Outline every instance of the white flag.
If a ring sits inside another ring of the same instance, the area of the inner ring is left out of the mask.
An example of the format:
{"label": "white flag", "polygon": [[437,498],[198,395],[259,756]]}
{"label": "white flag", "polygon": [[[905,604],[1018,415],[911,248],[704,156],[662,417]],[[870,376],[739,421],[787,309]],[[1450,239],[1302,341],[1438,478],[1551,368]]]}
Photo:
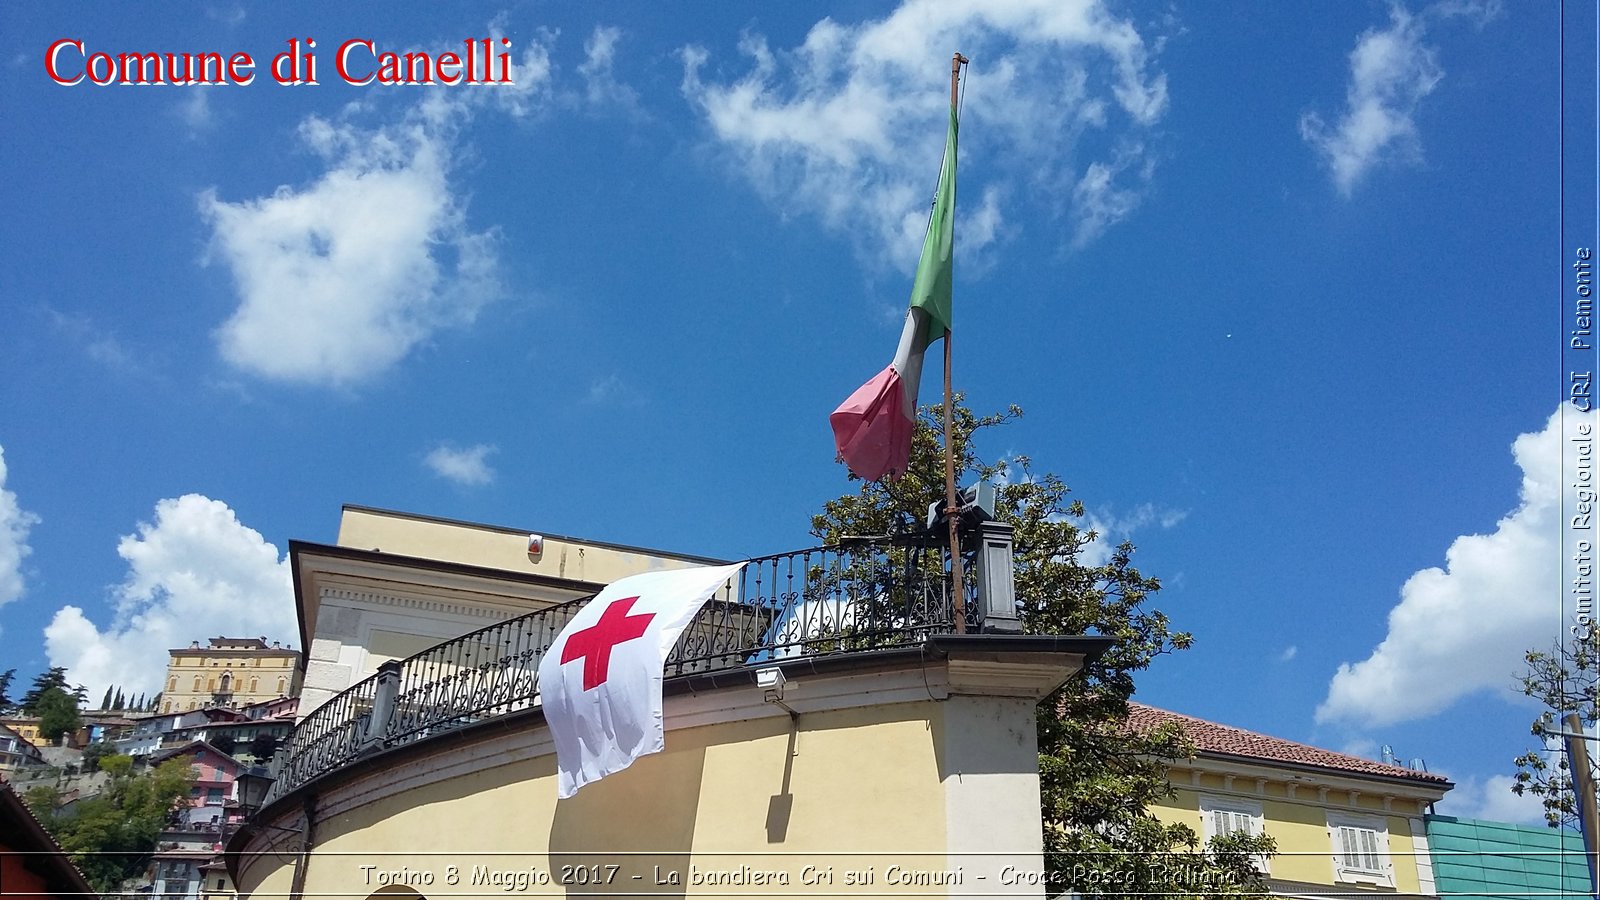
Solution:
{"label": "white flag", "polygon": [[542,708],[556,746],[559,772],[558,797],[569,798],[582,786],[628,767],[637,757],[664,749],[662,684],[665,660],[686,626],[717,589],[737,575],[744,563],[727,566],[655,571],[627,577],[609,585],[579,611],[541,658],[538,673]]}

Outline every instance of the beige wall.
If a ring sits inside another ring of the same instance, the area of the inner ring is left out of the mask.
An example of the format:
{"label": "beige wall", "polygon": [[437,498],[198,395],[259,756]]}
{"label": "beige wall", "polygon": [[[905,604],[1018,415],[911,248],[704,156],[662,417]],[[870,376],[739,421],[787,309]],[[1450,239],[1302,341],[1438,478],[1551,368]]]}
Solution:
{"label": "beige wall", "polygon": [[547,537],[542,554],[534,558],[528,552],[528,534],[500,528],[346,506],[343,511],[338,538],[339,546],[489,568],[606,584],[625,576],[642,572],[707,564],[715,561],[666,552]]}
{"label": "beige wall", "polygon": [[[791,680],[787,698],[801,713],[794,721],[749,686],[667,698],[667,749],[558,802],[553,750],[542,722],[497,731],[472,744],[431,749],[428,745],[320,793],[315,852],[306,870],[305,895],[365,896],[394,881],[406,882],[429,897],[502,893],[489,878],[555,874],[551,884],[531,883],[504,893],[531,895],[632,892],[677,894],[906,892],[1043,896],[1038,886],[999,884],[1000,868],[1042,869],[1037,765],[1031,698],[980,696],[954,690],[942,669],[915,663],[905,671]],[[257,835],[240,874],[241,894],[264,898],[287,891],[293,855],[256,852],[279,835]],[[754,872],[784,873],[789,883],[694,884],[695,874],[747,878]],[[617,866],[609,885],[558,884],[564,866],[608,876],[607,866]],[[301,815],[287,802],[275,826],[297,830]]]}
{"label": "beige wall", "polygon": [[[471,884],[472,866],[550,870],[565,866],[621,866],[615,881],[630,890],[678,892],[674,886],[656,884],[673,871],[689,882],[693,871],[736,870],[739,865],[789,872],[797,882],[805,865],[841,866],[840,848],[868,851],[928,847],[942,854],[934,857],[901,857],[918,865],[943,865],[945,819],[937,770],[928,745],[929,719],[870,722],[870,715],[855,710],[816,715],[797,735],[788,791],[783,785],[790,734],[787,719],[767,719],[674,732],[673,750],[639,760],[631,770],[586,787],[570,801],[556,802],[554,759],[548,755],[416,790],[340,817],[320,828],[323,853],[350,854],[325,867],[308,869],[307,891],[366,887],[362,865],[391,866],[398,857],[373,850],[425,846],[447,854],[428,858],[427,866],[446,880],[444,866],[455,865],[467,875],[458,886],[436,883],[428,895],[483,892]],[[849,867],[884,869],[891,856],[854,857]],[[877,802],[840,804],[840,796],[868,796]],[[860,739],[871,728],[870,754]],[[901,712],[931,714],[931,710],[908,709]]]}

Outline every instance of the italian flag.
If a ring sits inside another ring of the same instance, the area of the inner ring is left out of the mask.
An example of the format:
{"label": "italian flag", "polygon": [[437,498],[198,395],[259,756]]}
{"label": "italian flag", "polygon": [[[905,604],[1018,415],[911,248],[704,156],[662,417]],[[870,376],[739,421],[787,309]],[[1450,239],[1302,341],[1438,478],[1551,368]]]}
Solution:
{"label": "italian flag", "polygon": [[958,123],[955,108],[950,111],[946,148],[934,204],[915,279],[910,303],[897,350],[891,364],[850,395],[830,416],[838,454],[847,464],[851,472],[865,480],[896,479],[907,470],[917,411],[917,397],[925,349],[950,331],[952,304],[952,262]]}

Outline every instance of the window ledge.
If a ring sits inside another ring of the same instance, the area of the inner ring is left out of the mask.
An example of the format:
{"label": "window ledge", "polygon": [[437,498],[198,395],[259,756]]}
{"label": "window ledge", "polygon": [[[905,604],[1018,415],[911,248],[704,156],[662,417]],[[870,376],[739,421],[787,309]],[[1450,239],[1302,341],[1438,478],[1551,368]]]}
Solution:
{"label": "window ledge", "polygon": [[1337,869],[1336,874],[1337,880],[1343,883],[1351,883],[1368,884],[1383,887],[1394,887],[1394,881],[1392,873],[1378,873],[1361,870]]}

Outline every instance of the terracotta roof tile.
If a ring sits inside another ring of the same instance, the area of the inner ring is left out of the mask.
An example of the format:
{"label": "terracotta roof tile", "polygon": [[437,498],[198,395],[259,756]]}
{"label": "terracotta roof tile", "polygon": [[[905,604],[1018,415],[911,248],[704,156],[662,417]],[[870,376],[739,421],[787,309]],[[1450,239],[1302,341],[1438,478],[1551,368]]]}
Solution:
{"label": "terracotta roof tile", "polygon": [[1170,721],[1179,724],[1200,751],[1269,761],[1284,762],[1342,772],[1399,778],[1439,785],[1449,785],[1449,780],[1443,776],[1327,750],[1136,703],[1129,703],[1129,725],[1137,731],[1148,731]]}

